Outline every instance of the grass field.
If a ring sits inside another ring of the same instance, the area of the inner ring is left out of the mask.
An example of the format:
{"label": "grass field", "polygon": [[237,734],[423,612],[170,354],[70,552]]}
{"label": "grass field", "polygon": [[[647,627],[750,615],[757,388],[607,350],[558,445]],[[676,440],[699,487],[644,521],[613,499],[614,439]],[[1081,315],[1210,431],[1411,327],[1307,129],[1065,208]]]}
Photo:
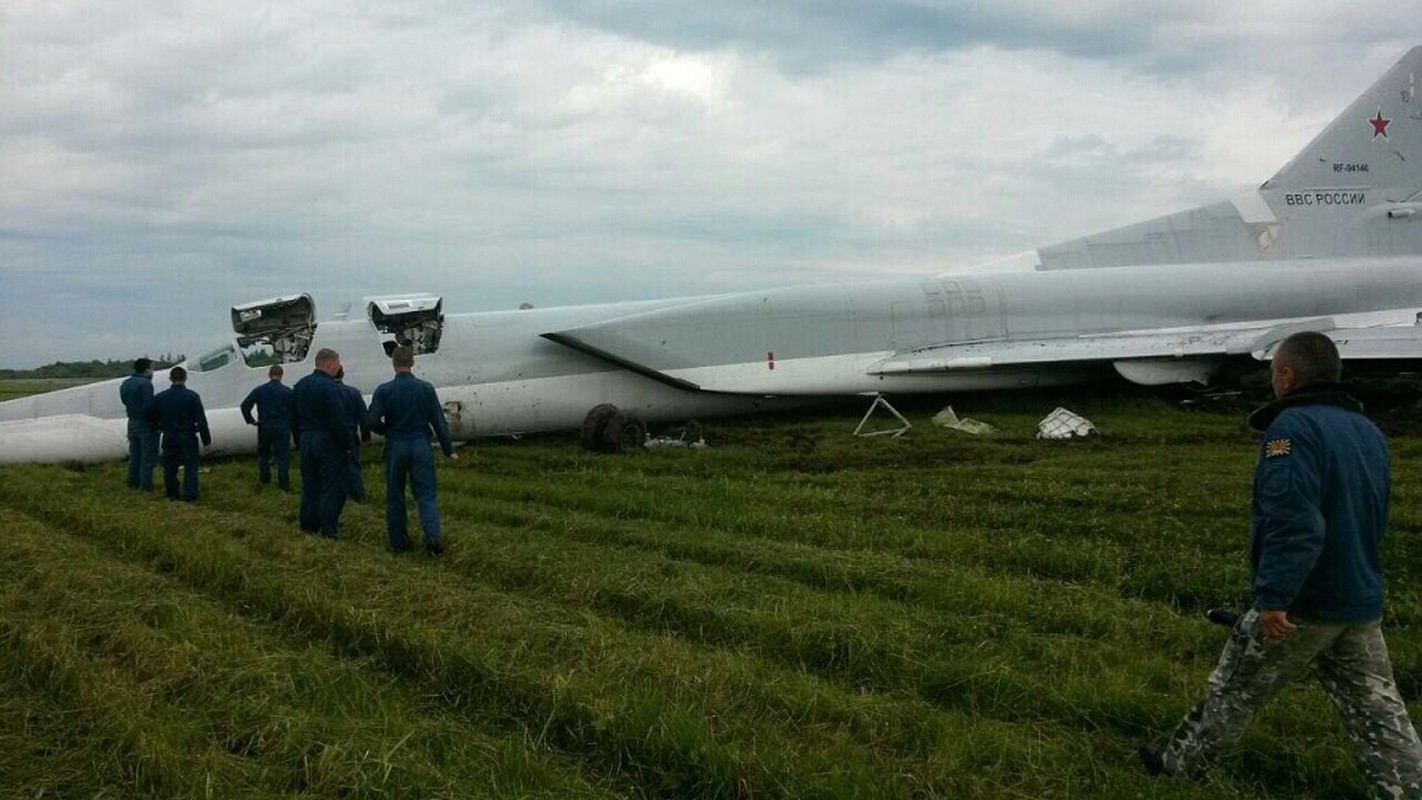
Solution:
{"label": "grass field", "polygon": [[[296,532],[294,496],[257,488],[251,462],[212,463],[197,504],[174,504],[123,490],[123,464],[91,468],[25,467],[0,471],[0,797],[967,797],[1350,798],[1365,792],[1330,704],[1313,685],[1285,690],[1208,784],[1147,779],[1135,759],[1135,745],[1169,730],[1199,694],[1226,633],[1200,619],[1207,606],[1245,602],[1248,490],[1255,443],[1238,413],[1189,412],[1152,399],[1074,398],[1105,435],[1083,443],[1035,441],[1035,424],[1055,400],[1021,394],[1006,400],[977,399],[959,410],[1003,429],[982,439],[929,427],[927,407],[909,414],[917,426],[904,440],[849,438],[859,411],[710,423],[707,450],[661,450],[621,457],[585,455],[565,436],[475,443],[439,467],[448,552],[443,559],[385,554],[382,481],[375,447],[366,452],[372,503],[347,507],[340,542],[321,541]],[[1414,702],[1422,689],[1422,505],[1418,466],[1422,437],[1395,436],[1394,526],[1384,554],[1390,581],[1388,634],[1402,690]]]}
{"label": "grass field", "polygon": [[87,384],[97,380],[86,378],[81,379],[59,378],[37,378],[33,379],[0,379],[0,401],[3,401],[38,393]]}

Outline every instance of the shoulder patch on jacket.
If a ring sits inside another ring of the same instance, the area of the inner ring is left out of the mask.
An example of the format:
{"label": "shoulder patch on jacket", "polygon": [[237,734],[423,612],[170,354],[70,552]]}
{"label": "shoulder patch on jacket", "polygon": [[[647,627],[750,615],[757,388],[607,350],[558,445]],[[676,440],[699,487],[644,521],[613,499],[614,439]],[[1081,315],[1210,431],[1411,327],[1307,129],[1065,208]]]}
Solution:
{"label": "shoulder patch on jacket", "polygon": [[1292,443],[1290,438],[1279,438],[1266,441],[1264,452],[1264,456],[1268,458],[1291,455]]}

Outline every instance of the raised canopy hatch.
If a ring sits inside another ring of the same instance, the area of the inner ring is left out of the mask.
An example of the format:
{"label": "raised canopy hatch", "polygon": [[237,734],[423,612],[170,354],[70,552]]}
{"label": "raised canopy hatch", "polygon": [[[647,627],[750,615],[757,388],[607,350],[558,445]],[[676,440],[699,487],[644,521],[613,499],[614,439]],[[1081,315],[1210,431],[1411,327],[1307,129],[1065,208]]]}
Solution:
{"label": "raised canopy hatch", "polygon": [[[411,347],[416,355],[437,352],[442,332],[443,317],[441,297],[430,295],[399,295],[386,297],[367,298],[367,307],[370,320],[379,331],[392,337],[394,343]],[[387,343],[387,351],[394,348]]]}
{"label": "raised canopy hatch", "polygon": [[307,293],[294,296],[273,298],[231,307],[231,316],[233,329],[244,360],[249,367],[300,361],[306,358],[317,327],[314,302]]}

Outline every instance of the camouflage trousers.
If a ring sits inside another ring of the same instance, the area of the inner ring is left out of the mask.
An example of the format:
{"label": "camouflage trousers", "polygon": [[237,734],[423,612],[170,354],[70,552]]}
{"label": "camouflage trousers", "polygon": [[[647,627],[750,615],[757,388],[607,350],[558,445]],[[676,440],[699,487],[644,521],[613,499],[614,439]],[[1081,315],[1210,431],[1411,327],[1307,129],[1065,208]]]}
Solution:
{"label": "camouflage trousers", "polygon": [[1377,798],[1422,798],[1422,746],[1395,684],[1387,649],[1378,621],[1359,624],[1332,623],[1292,618],[1298,629],[1285,640],[1265,639],[1257,628],[1258,612],[1250,611],[1239,620],[1207,683],[1207,694],[1187,715],[1171,737],[1161,757],[1169,774],[1191,777],[1202,777],[1219,748],[1236,742],[1249,721],[1279,688],[1312,668],[1343,721],[1374,794]]}

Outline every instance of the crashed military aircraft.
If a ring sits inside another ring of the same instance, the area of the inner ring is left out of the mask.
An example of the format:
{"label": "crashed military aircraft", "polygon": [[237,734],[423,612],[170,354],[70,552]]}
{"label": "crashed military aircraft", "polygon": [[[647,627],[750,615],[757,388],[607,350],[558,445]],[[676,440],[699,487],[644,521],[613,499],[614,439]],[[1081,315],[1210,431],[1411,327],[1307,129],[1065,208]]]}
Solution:
{"label": "crashed military aircraft", "polygon": [[[1306,328],[1328,333],[1348,361],[1397,362],[1422,358],[1422,103],[1416,93],[1422,46],[1409,52],[1271,179],[1243,196],[1033,251],[1004,265],[919,279],[884,280],[622,304],[445,315],[441,298],[423,295],[369,298],[358,314],[318,322],[312,298],[304,294],[235,306],[231,341],[186,363],[189,387],[201,393],[210,411],[215,451],[253,450],[256,439],[235,408],[273,362],[286,363],[293,378],[308,372],[316,349],[329,346],[342,354],[348,382],[368,390],[389,377],[385,345],[397,341],[415,347],[418,374],[436,385],[456,438],[579,427],[592,408],[609,403],[653,422],[751,411],[812,398],[986,390],[1070,383],[1098,373],[1105,364],[1140,385],[1211,381],[1235,362],[1267,360],[1272,346],[1289,334]],[[122,459],[127,449],[116,380],[0,403],[0,463]],[[612,427],[639,424],[623,414]]]}

